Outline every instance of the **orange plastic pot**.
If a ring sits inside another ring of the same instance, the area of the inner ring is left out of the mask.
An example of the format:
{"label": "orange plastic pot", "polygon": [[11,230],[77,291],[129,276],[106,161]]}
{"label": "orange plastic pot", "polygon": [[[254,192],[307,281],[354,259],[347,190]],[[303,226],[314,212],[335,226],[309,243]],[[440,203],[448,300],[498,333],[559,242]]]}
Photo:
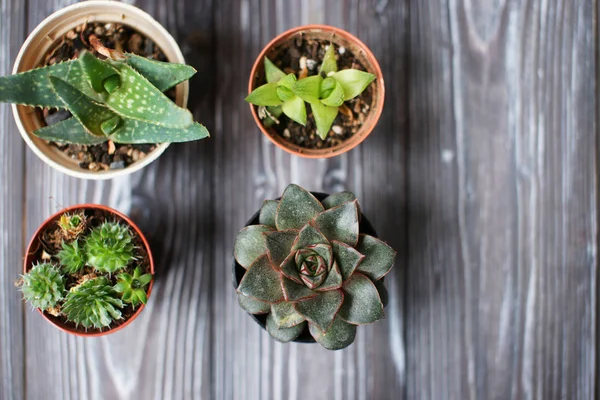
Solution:
{"label": "orange plastic pot", "polygon": [[[106,206],[95,204],[81,204],[66,208],[56,213],[50,217],[37,229],[30,242],[27,248],[24,260],[23,271],[25,274],[29,271],[41,246],[40,236],[51,224],[56,223],[63,214],[80,210],[100,210],[112,214],[127,223],[140,239],[145,251],[148,256],[151,273],[154,275],[154,262],[149,245],[144,235],[135,223],[125,215],[116,210]],[[122,329],[131,323],[144,309],[145,305],[141,304],[130,318],[113,328],[100,332],[87,332],[83,329],[79,329],[63,323],[60,319],[38,309],[41,315],[51,324],[63,331],[77,336],[86,337],[93,337],[102,336],[113,333]],[[148,287],[147,294],[148,300],[150,297],[154,281],[152,280]]]}
{"label": "orange plastic pot", "polygon": [[287,140],[270,128],[266,128],[258,116],[257,107],[250,104],[251,112],[257,125],[264,135],[278,147],[292,154],[308,158],[329,158],[349,151],[365,140],[375,127],[383,110],[385,90],[383,76],[379,65],[375,57],[367,46],[353,35],[339,28],[326,25],[307,25],[291,29],[275,37],[261,52],[256,59],[249,78],[248,92],[250,93],[264,81],[264,56],[274,59],[278,52],[278,49],[284,47],[286,43],[295,37],[300,36],[330,41],[351,51],[365,68],[369,72],[375,75],[376,79],[370,84],[374,86],[373,97],[369,112],[362,126],[357,133],[337,146],[324,149],[310,149],[299,146]]}

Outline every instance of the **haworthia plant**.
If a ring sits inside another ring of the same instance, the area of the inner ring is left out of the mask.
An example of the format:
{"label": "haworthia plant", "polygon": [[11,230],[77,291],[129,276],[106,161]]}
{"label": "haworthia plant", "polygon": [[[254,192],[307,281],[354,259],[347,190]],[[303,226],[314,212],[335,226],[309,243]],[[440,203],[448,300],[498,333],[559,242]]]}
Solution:
{"label": "haworthia plant", "polygon": [[0,101],[38,107],[65,109],[72,114],[71,118],[35,131],[35,135],[43,139],[62,143],[95,144],[110,140],[119,143],[152,143],[192,141],[208,137],[210,132],[202,125],[195,122],[191,113],[175,104],[163,92],[192,77],[196,72],[191,66],[155,61],[131,54],[120,54],[119,58],[102,60],[84,50],[77,59],[0,78]]}
{"label": "haworthia plant", "polygon": [[311,193],[296,185],[289,185],[279,201],[266,201],[260,211],[259,224],[246,227],[238,234],[234,247],[234,254],[237,261],[246,271],[238,286],[237,291],[240,306],[251,314],[267,314],[266,329],[276,340],[284,342],[294,340],[307,328],[316,341],[326,348],[334,350],[346,347],[354,341],[357,325],[371,323],[384,318],[383,302],[387,300],[387,293],[381,281],[393,266],[396,252],[389,246],[375,237],[359,233],[359,208],[355,196],[350,192],[337,193],[319,201]]}
{"label": "haworthia plant", "polygon": [[260,107],[260,115],[265,121],[268,126],[277,121],[272,116],[278,117],[282,113],[302,125],[306,125],[306,111],[305,102],[310,104],[319,136],[324,140],[327,136],[342,104],[346,101],[354,98],[361,94],[376,77],[372,74],[355,69],[346,69],[338,71],[337,61],[333,44],[331,44],[326,51],[318,74],[299,79],[293,74],[286,74],[277,67],[272,61],[265,57],[264,62],[267,83],[255,89],[246,97],[246,101]]}

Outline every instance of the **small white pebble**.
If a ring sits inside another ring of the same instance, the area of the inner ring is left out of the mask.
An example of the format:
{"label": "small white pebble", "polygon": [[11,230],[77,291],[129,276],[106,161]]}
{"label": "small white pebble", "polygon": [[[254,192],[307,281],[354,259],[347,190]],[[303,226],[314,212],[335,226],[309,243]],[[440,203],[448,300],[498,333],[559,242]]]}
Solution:
{"label": "small white pebble", "polygon": [[341,126],[335,125],[331,128],[333,132],[339,135],[341,135],[343,132],[343,128]]}
{"label": "small white pebble", "polygon": [[291,137],[291,133],[290,133],[289,129],[285,129],[283,132],[283,136],[287,138],[290,138]]}
{"label": "small white pebble", "polygon": [[314,70],[317,65],[317,61],[316,60],[308,59],[306,62],[308,69],[313,70]]}
{"label": "small white pebble", "polygon": [[340,46],[338,49],[338,53],[341,55],[343,55],[345,53],[346,49],[344,47]]}

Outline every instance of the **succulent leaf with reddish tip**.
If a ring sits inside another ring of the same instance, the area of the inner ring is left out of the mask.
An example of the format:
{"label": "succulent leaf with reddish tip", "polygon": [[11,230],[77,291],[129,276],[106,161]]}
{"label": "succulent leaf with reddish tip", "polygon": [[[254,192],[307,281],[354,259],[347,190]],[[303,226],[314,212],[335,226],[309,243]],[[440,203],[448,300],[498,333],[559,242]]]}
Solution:
{"label": "succulent leaf with reddish tip", "polygon": [[360,210],[354,194],[347,192],[337,193],[320,201],[311,193],[296,185],[288,185],[280,200],[265,201],[259,215],[259,225],[251,225],[243,229],[236,240],[234,252],[237,262],[247,269],[237,288],[239,302],[242,308],[252,314],[267,314],[266,329],[276,340],[284,342],[295,340],[306,328],[316,341],[326,348],[333,350],[344,348],[354,341],[357,325],[371,323],[384,318],[383,304],[387,301],[387,292],[380,279],[393,267],[396,252],[391,247],[375,237],[359,233]]}

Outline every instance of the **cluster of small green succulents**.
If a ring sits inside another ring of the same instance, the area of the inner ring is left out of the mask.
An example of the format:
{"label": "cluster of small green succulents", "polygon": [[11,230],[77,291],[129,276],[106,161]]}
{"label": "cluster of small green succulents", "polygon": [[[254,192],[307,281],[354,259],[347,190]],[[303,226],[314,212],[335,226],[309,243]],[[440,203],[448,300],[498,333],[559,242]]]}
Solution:
{"label": "cluster of small green succulents", "polygon": [[[95,228],[87,229],[87,220],[83,213],[62,215],[58,222],[63,238],[67,238],[62,244],[62,249],[47,261],[35,264],[21,279],[20,288],[25,299],[34,307],[48,312],[56,316],[64,316],[65,319],[85,328],[103,329],[110,326],[113,322],[122,318],[122,310],[126,303],[134,307],[147,302],[146,289],[152,279],[152,274],[143,274],[139,266],[131,267],[135,262],[133,237],[128,227],[117,222],[105,222]],[[73,286],[67,289],[67,281],[77,280]],[[116,274],[117,284],[111,283],[112,275]]]}
{"label": "cluster of small green succulents", "polygon": [[270,121],[275,121],[282,113],[301,125],[306,125],[307,116],[305,102],[310,104],[319,136],[325,139],[343,103],[361,94],[375,78],[375,75],[355,69],[346,69],[338,71],[334,45],[330,44],[326,51],[318,74],[298,79],[294,73],[286,74],[276,66],[272,61],[265,57],[264,64],[267,83],[255,89],[246,97],[246,101],[255,105],[259,106],[259,116]]}
{"label": "cluster of small green succulents", "polygon": [[102,60],[87,51],[83,51],[78,59],[67,61],[9,76],[0,77],[0,101],[37,107],[64,109],[72,114],[71,118],[37,130],[34,134],[43,139],[56,142],[80,144],[96,144],[111,140],[116,143],[151,143],[192,141],[208,137],[209,133],[205,127],[195,122],[189,110],[181,108],[168,98],[163,92],[192,77],[196,71],[190,66],[157,61],[131,54],[125,54],[103,48],[109,58]]}
{"label": "cluster of small green succulents", "polygon": [[260,211],[258,225],[250,225],[240,231],[235,242],[234,253],[236,260],[246,271],[237,288],[238,299],[242,308],[252,314],[267,314],[266,329],[277,341],[287,342],[296,339],[307,327],[313,338],[325,348],[334,350],[346,347],[354,341],[357,325],[371,323],[384,318],[383,303],[387,295],[381,280],[392,268],[396,253],[390,246],[372,236],[358,233],[361,215],[356,198],[351,192],[343,192],[332,195],[320,201],[309,192],[294,184],[287,187],[279,201],[266,201]]}

